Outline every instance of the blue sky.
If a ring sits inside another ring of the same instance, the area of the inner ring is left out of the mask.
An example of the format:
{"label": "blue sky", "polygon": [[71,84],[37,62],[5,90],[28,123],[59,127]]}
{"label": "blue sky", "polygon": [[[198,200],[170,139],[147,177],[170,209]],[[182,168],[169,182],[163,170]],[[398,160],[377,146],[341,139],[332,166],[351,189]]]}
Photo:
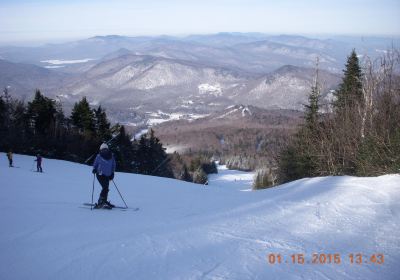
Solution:
{"label": "blue sky", "polygon": [[181,35],[193,33],[240,32],[255,32],[297,34],[346,34],[369,35],[400,35],[400,0],[279,0],[275,1],[265,0],[203,0],[199,1],[183,0],[115,0],[111,1],[81,0],[0,0],[0,42],[47,41],[74,38],[82,38],[97,35],[117,34],[124,35],[156,35],[160,34]]}

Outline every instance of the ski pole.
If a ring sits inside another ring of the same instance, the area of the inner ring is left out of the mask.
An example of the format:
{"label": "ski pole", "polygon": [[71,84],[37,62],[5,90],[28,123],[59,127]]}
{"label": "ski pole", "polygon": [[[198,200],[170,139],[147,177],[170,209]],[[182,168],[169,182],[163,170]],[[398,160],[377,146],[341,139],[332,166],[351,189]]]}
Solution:
{"label": "ski pole", "polygon": [[93,208],[93,198],[94,192],[95,178],[95,174],[93,174],[93,180],[92,189],[91,204],[91,211]]}
{"label": "ski pole", "polygon": [[113,179],[112,181],[120,196],[125,205],[126,208],[128,208],[128,207],[119,190],[117,186],[114,181]]}
{"label": "ski pole", "polygon": [[153,175],[157,170],[158,172],[158,169],[166,163],[172,159],[169,157],[168,157],[162,161],[150,174],[151,175]]}

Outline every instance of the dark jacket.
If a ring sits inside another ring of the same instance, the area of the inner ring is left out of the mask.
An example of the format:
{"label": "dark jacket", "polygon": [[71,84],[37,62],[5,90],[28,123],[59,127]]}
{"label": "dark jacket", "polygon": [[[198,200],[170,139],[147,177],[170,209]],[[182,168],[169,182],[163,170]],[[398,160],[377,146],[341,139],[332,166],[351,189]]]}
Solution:
{"label": "dark jacket", "polygon": [[102,149],[96,157],[93,167],[98,175],[102,175],[110,177],[112,173],[115,173],[116,163],[113,155],[109,149]]}
{"label": "dark jacket", "polygon": [[42,161],[42,157],[40,156],[36,156],[36,160],[34,160],[38,162],[36,163],[39,165],[41,165]]}

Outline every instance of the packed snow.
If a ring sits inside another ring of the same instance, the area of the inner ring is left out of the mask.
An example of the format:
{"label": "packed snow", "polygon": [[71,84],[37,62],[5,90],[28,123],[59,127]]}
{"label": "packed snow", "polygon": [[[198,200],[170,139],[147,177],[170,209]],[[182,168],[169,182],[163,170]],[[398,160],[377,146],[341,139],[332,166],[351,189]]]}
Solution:
{"label": "packed snow", "polygon": [[208,182],[211,187],[226,188],[231,190],[250,191],[252,188],[255,172],[246,172],[234,170],[229,170],[226,165],[218,165],[218,174],[210,174]]}
{"label": "packed snow", "polygon": [[[14,164],[19,168],[9,168],[5,154],[0,152],[1,195],[0,268],[0,279],[161,279],[400,279],[400,175],[394,175],[366,178],[344,177],[323,177],[300,180],[262,191],[242,191],[250,188],[249,174],[225,170],[218,175],[211,176],[209,186],[198,185],[170,179],[122,173],[116,173],[115,181],[129,207],[139,207],[140,211],[102,210],[91,210],[81,204],[91,201],[92,181],[91,167],[65,161],[44,159],[43,165],[44,173],[34,173],[34,157],[14,155]],[[342,264],[292,264],[290,254],[305,254],[306,260],[311,260],[312,253],[327,254],[340,253]],[[367,263],[351,265],[348,255],[353,253],[367,255],[384,254],[384,264]],[[270,264],[268,256],[272,253],[281,255],[285,261],[280,264]],[[111,184],[109,198],[115,204],[124,205]],[[99,193],[99,184],[95,182],[95,200]]]}

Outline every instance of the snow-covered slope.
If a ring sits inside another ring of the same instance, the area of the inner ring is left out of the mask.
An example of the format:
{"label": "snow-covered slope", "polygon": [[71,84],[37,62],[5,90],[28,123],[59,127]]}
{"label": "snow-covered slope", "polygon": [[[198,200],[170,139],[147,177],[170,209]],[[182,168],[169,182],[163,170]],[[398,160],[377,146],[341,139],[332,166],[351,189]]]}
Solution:
{"label": "snow-covered slope", "polygon": [[[246,89],[242,90],[245,94],[239,94],[235,99],[244,104],[250,104],[265,108],[279,108],[300,110],[304,110],[304,104],[308,104],[308,97],[310,93],[310,90],[314,83],[315,75],[315,69],[300,67],[290,65],[286,65],[253,82],[248,83]],[[321,86],[321,101],[325,103],[327,93],[331,90],[335,89],[340,82],[340,76],[321,70],[319,73],[319,82]]]}
{"label": "snow-covered slope", "polygon": [[[30,171],[33,161],[32,157],[15,155],[15,165],[20,168],[8,168],[4,153],[0,153],[0,175],[1,181],[0,214],[0,279],[228,279],[397,279],[400,274],[400,175],[390,175],[372,178],[334,177],[304,179],[264,191],[243,191],[226,183],[220,185],[215,178],[208,187],[163,178],[117,173],[115,180],[130,207],[140,207],[140,211],[100,210],[91,211],[81,207],[83,202],[91,201],[92,176],[90,167],[63,161],[45,159],[43,165],[45,173],[41,174]],[[302,253],[310,260],[313,253],[341,254],[342,264],[291,264],[289,255]],[[376,253],[384,254],[385,261],[382,265],[367,263],[360,265],[350,264],[348,256],[352,253],[361,253],[369,256]],[[289,263],[270,265],[267,260],[270,253],[281,254]],[[115,188],[111,187],[110,198],[113,203],[121,204]],[[96,198],[100,188],[96,182]]]}

